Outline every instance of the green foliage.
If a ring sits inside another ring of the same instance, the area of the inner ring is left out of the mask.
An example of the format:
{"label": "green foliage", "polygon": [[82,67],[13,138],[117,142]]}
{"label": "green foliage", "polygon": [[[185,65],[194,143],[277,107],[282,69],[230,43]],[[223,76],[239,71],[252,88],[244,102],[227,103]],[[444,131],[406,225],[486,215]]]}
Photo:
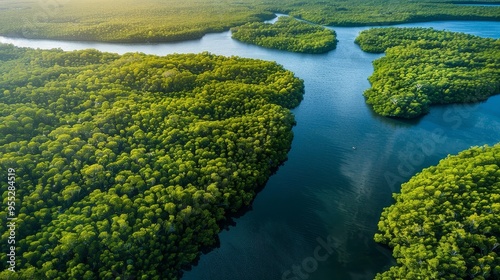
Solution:
{"label": "green foliage", "polygon": [[363,50],[370,52],[386,52],[386,56],[374,61],[374,73],[369,79],[372,87],[365,92],[366,102],[373,106],[374,111],[380,115],[407,118],[413,118],[427,113],[431,104],[465,103],[481,101],[500,92],[500,40],[489,39],[461,33],[448,32],[422,28],[377,28],[363,31],[356,39],[356,43],[360,45]]}
{"label": "green foliage", "polygon": [[220,32],[234,26],[243,24],[247,22],[260,21],[273,18],[272,13],[250,3],[244,4],[238,3],[234,0],[206,0],[202,1],[190,0],[185,1],[169,0],[145,0],[141,1],[127,0],[80,0],[64,1],[60,3],[33,1],[20,2],[15,0],[2,0],[0,14],[0,34],[30,38],[43,38],[115,42],[166,42],[187,40],[200,38],[204,35],[211,32]]}
{"label": "green foliage", "polygon": [[[317,0],[264,0],[260,1],[246,0],[186,0],[182,1],[172,0],[144,0],[140,1],[126,0],[75,0],[62,2],[1,0],[0,19],[0,34],[30,38],[43,38],[119,42],[166,42],[201,38],[205,33],[218,32],[249,22],[262,21],[273,17],[273,12],[281,12],[319,24],[344,26],[386,24],[409,22],[458,19],[463,20],[500,20],[499,7],[479,7],[455,5],[448,0],[403,1],[397,0],[333,0],[329,1]],[[470,0],[457,0],[456,3],[470,3]],[[497,1],[484,1],[483,2],[499,3]]]}
{"label": "green foliage", "polygon": [[[463,6],[457,5],[448,0],[426,0],[412,1],[390,0],[358,0],[346,1],[342,0],[326,1],[319,0],[313,1],[302,1],[298,0],[287,5],[281,5],[288,10],[290,15],[323,25],[350,26],[382,25],[394,24],[408,22],[417,22],[437,20],[500,20],[500,7]],[[452,1],[458,4],[462,2],[467,3],[474,2],[469,0]],[[479,1],[480,2],[499,3],[497,0],[489,1]]]}
{"label": "green foliage", "polygon": [[239,27],[232,28],[232,38],[248,43],[254,44],[265,47],[295,52],[310,53],[324,53],[329,51],[335,49],[337,41],[335,32],[326,28],[297,20],[291,17],[280,17],[275,24],[259,23],[248,23]]}
{"label": "green foliage", "polygon": [[379,231],[375,236],[375,241],[387,244],[393,248],[393,254],[398,263],[388,271],[377,275],[376,279],[500,279],[500,143],[492,147],[474,147],[455,156],[450,156],[443,160],[436,166],[425,169],[402,185],[401,194],[395,194],[396,203],[384,210],[378,225]]}
{"label": "green foliage", "polygon": [[[298,105],[302,98],[303,82],[277,63],[234,57],[228,58],[207,53],[159,56],[130,53],[122,56],[90,50],[72,52],[35,50],[0,44],[0,169],[16,168],[18,214],[16,242],[18,255],[15,275],[23,279],[127,279],[141,275],[145,279],[177,279],[182,267],[190,264],[199,254],[201,248],[214,245],[221,223],[231,213],[250,203],[257,189],[286,158],[293,136],[294,117],[289,109]],[[0,223],[1,251],[7,252],[6,223]],[[11,276],[6,269],[6,254],[1,254],[1,280]],[[5,217],[7,209],[1,208],[0,216]],[[2,198],[6,206],[7,191]]]}

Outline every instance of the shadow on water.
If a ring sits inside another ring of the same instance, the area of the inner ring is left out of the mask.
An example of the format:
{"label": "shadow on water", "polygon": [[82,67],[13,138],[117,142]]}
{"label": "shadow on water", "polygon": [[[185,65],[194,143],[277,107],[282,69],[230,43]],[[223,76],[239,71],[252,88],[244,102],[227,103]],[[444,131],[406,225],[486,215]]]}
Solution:
{"label": "shadow on water", "polygon": [[[225,231],[229,231],[233,227],[237,227],[237,220],[253,210],[254,201],[258,194],[263,191],[269,180],[268,178],[263,184],[259,185],[254,189],[255,195],[252,199],[249,204],[242,207],[236,211],[229,213],[225,216],[225,220],[220,221],[217,223],[220,229],[221,229],[219,233]],[[215,238],[215,243],[211,246],[205,246],[200,249],[202,254],[198,255],[194,261],[190,264],[183,265],[182,269],[179,273],[178,277],[181,278],[184,272],[190,272],[193,268],[197,266],[202,256],[207,254],[216,249],[221,247],[221,242],[218,234]],[[271,176],[275,175],[278,171],[280,167],[284,166],[288,158],[283,161],[271,170]]]}
{"label": "shadow on water", "polygon": [[409,128],[417,126],[425,116],[409,119],[393,117],[385,117],[380,115],[376,113],[370,108],[369,109],[371,117],[381,123],[387,124],[389,126],[396,128],[405,128],[403,127]]}

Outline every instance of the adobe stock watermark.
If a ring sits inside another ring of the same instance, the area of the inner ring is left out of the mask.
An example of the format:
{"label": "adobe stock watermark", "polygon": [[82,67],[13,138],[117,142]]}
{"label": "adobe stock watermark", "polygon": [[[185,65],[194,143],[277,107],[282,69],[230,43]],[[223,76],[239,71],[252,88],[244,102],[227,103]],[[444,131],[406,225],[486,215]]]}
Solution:
{"label": "adobe stock watermark", "polygon": [[[438,145],[446,143],[449,137],[446,135],[446,131],[441,128],[436,128],[430,132],[429,136],[419,142],[403,139],[406,144],[404,148],[405,153],[399,156],[399,162],[397,166],[397,173],[386,171],[384,174],[385,179],[392,192],[398,192],[396,187],[407,181],[404,179],[410,177],[413,175],[419,170],[426,159],[436,153]],[[466,103],[462,104],[456,104],[452,105],[442,113],[442,120],[453,130],[456,130],[463,126],[464,120],[471,117],[471,113],[478,109],[478,103]]]}
{"label": "adobe stock watermark", "polygon": [[8,270],[15,273],[16,265],[16,221],[17,217],[16,194],[16,173],[14,168],[8,168],[7,181],[8,185],[7,190],[7,227],[9,232],[8,237],[7,244],[8,242],[7,258]]}
{"label": "adobe stock watermark", "polygon": [[310,274],[314,273],[318,268],[319,264],[326,261],[335,251],[338,245],[331,234],[325,240],[319,236],[316,240],[318,245],[313,250],[311,255],[305,258],[297,265],[293,264],[290,270],[286,270],[282,275],[282,280],[301,280],[308,279]]}

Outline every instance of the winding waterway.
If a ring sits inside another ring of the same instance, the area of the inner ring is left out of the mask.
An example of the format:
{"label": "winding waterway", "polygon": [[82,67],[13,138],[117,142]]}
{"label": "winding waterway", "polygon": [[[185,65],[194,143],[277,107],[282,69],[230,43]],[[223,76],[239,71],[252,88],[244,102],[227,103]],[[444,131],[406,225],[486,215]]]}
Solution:
{"label": "winding waterway", "polygon": [[[500,96],[491,97],[487,102],[469,105],[434,106],[429,114],[418,120],[407,121],[384,118],[375,115],[365,103],[361,93],[370,86],[366,78],[374,71],[370,62],[381,56],[362,52],[353,42],[358,33],[367,27],[347,28],[336,28],[339,42],[336,50],[322,55],[298,54],[266,49],[241,43],[231,39],[229,32],[205,35],[201,40],[167,44],[115,44],[0,38],[0,42],[35,48],[59,48],[70,50],[90,48],[117,53],[140,52],[160,55],[206,51],[223,55],[235,55],[276,61],[294,72],[305,81],[306,91],[303,102],[294,111],[297,122],[294,132],[295,136],[288,160],[268,182],[253,202],[253,209],[235,220],[235,225],[220,233],[220,246],[201,257],[198,264],[184,273],[183,280],[309,279],[313,280],[336,279],[372,279],[375,274],[388,268],[393,261],[388,250],[374,243],[373,239],[381,209],[391,203],[391,193],[398,191],[399,184],[423,168],[436,163],[448,154],[454,154],[473,145],[494,144],[500,140]],[[464,32],[486,37],[500,38],[500,22],[449,21],[441,22],[406,24],[399,26],[418,26]]]}

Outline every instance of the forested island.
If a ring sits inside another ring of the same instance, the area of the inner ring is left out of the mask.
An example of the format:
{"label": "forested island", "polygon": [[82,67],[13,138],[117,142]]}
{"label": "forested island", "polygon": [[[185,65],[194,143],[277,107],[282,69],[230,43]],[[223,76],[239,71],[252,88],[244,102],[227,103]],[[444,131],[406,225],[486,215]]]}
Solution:
{"label": "forested island", "polygon": [[[243,58],[217,56],[209,53],[168,55],[164,57],[134,53],[120,55],[90,50],[67,52],[60,50],[36,50],[0,44],[0,169],[15,170],[16,197],[14,210],[16,214],[16,273],[6,270],[8,254],[0,254],[2,268],[0,279],[130,279],[139,275],[144,279],[177,279],[182,268],[188,267],[200,254],[200,250],[214,245],[222,224],[230,214],[249,204],[274,170],[285,160],[293,138],[292,129],[295,121],[290,109],[298,105],[303,95],[303,82],[277,63]],[[6,223],[0,223],[3,240],[9,233]],[[8,252],[9,244],[2,241],[1,252]],[[8,217],[7,207],[1,207],[0,216]],[[6,190],[2,196],[7,206]]]}
{"label": "forested island", "polygon": [[240,41],[265,47],[270,48],[294,52],[309,53],[324,53],[329,51],[335,49],[337,41],[335,32],[324,27],[315,25],[289,17],[281,16],[274,24],[268,23],[250,23],[237,27],[231,29],[232,33],[232,38],[236,39]]}
{"label": "forested island", "polygon": [[218,32],[250,22],[263,21],[274,17],[274,13],[279,12],[319,24],[325,25],[348,26],[390,24],[439,20],[500,20],[500,7],[469,6],[457,5],[461,3],[500,3],[495,0],[472,1],[468,0],[425,0],[421,1],[377,0],[372,1],[358,0],[346,1],[336,0],[332,1],[312,0],[308,1],[296,0],[269,0],[257,1],[249,0],[205,1],[187,0],[183,1],[171,0],[160,1],[150,0],[137,1],[129,0],[80,0],[52,2],[30,0],[26,1],[4,0],[0,12],[0,34],[5,36],[31,38],[41,38],[112,42],[167,42],[197,39],[210,32]]}
{"label": "forested island", "polygon": [[500,93],[500,40],[479,37],[462,33],[451,32],[420,28],[375,28],[361,32],[355,41],[365,51],[377,53],[385,51],[386,55],[374,61],[374,74],[368,78],[372,87],[365,91],[366,102],[371,105],[376,113],[385,116],[408,118],[414,118],[425,114],[429,111],[432,104],[462,103],[482,101],[493,95]]}
{"label": "forested island", "polygon": [[425,169],[402,185],[401,193],[393,195],[397,202],[384,210],[378,225],[379,230],[374,239],[393,248],[393,255],[398,263],[385,272],[377,275],[376,279],[500,279],[500,144],[493,146],[473,147],[454,156],[450,156],[440,161],[438,165]]}

